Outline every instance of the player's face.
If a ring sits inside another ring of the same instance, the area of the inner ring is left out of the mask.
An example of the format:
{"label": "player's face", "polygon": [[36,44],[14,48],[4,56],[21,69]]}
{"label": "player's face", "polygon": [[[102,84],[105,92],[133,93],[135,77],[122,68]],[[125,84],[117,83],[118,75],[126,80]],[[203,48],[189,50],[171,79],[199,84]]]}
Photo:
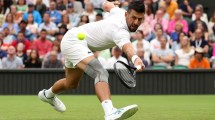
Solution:
{"label": "player's face", "polygon": [[132,10],[127,12],[126,12],[125,16],[126,18],[126,22],[128,27],[131,32],[135,32],[138,28],[144,19],[144,13],[139,13],[134,10]]}

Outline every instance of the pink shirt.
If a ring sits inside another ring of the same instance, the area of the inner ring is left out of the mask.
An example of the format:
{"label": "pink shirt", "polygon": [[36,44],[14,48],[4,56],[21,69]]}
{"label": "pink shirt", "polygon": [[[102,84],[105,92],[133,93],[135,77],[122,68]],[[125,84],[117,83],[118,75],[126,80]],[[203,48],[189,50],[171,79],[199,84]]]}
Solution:
{"label": "pink shirt", "polygon": [[32,49],[36,49],[38,52],[40,57],[42,57],[47,53],[52,50],[52,46],[53,46],[51,42],[47,40],[43,41],[39,39],[37,40],[35,40],[32,47],[34,48]]}
{"label": "pink shirt", "polygon": [[163,30],[166,32],[168,28],[169,22],[169,21],[163,18],[161,19],[163,20],[159,21],[156,19],[152,20],[150,25],[152,30],[154,31],[154,27],[156,23],[160,23],[163,27]]}
{"label": "pink shirt", "polygon": [[215,44],[213,44],[213,55],[215,58]]}
{"label": "pink shirt", "polygon": [[[176,19],[172,20],[171,20],[169,24],[168,31],[169,35],[170,34],[175,31],[175,25],[178,21],[174,20]],[[183,32],[188,33],[188,26],[187,21],[182,19],[182,20],[179,21],[180,22],[183,26]]]}

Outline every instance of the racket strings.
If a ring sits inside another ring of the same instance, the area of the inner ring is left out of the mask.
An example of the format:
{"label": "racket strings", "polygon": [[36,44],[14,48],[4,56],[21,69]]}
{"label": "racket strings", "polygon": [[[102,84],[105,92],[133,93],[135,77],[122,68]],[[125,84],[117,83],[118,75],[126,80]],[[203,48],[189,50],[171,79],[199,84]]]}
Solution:
{"label": "racket strings", "polygon": [[122,64],[121,63],[117,63],[116,66],[119,74],[123,79],[123,80],[127,82],[127,84],[133,84],[135,80],[134,81],[133,75],[129,69]]}

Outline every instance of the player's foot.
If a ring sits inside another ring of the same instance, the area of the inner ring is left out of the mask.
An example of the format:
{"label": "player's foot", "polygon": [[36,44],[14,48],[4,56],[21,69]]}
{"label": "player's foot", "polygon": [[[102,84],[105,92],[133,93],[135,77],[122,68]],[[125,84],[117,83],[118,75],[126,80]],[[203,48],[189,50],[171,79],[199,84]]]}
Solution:
{"label": "player's foot", "polygon": [[128,118],[132,116],[137,112],[138,108],[138,106],[136,105],[132,105],[122,108],[118,109],[109,115],[107,116],[105,116],[105,120],[123,120]]}
{"label": "player's foot", "polygon": [[66,108],[62,101],[55,96],[51,98],[47,98],[45,95],[45,91],[47,90],[43,89],[45,90],[41,90],[38,94],[39,99],[43,101],[44,102],[49,103],[56,111],[61,112],[65,112]]}

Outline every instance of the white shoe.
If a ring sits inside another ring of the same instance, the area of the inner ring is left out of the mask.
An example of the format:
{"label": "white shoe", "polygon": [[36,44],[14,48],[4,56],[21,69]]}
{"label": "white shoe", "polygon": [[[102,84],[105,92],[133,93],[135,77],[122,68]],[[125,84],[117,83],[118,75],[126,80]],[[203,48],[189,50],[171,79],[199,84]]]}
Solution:
{"label": "white shoe", "polygon": [[123,120],[128,118],[134,115],[138,110],[138,106],[136,105],[132,105],[122,108],[118,109],[109,115],[107,116],[105,116],[105,120]]}
{"label": "white shoe", "polygon": [[65,112],[66,108],[62,101],[55,96],[52,98],[47,98],[45,95],[45,91],[47,90],[43,89],[45,90],[41,90],[38,94],[39,99],[43,101],[44,102],[49,103],[56,111],[61,112]]}

